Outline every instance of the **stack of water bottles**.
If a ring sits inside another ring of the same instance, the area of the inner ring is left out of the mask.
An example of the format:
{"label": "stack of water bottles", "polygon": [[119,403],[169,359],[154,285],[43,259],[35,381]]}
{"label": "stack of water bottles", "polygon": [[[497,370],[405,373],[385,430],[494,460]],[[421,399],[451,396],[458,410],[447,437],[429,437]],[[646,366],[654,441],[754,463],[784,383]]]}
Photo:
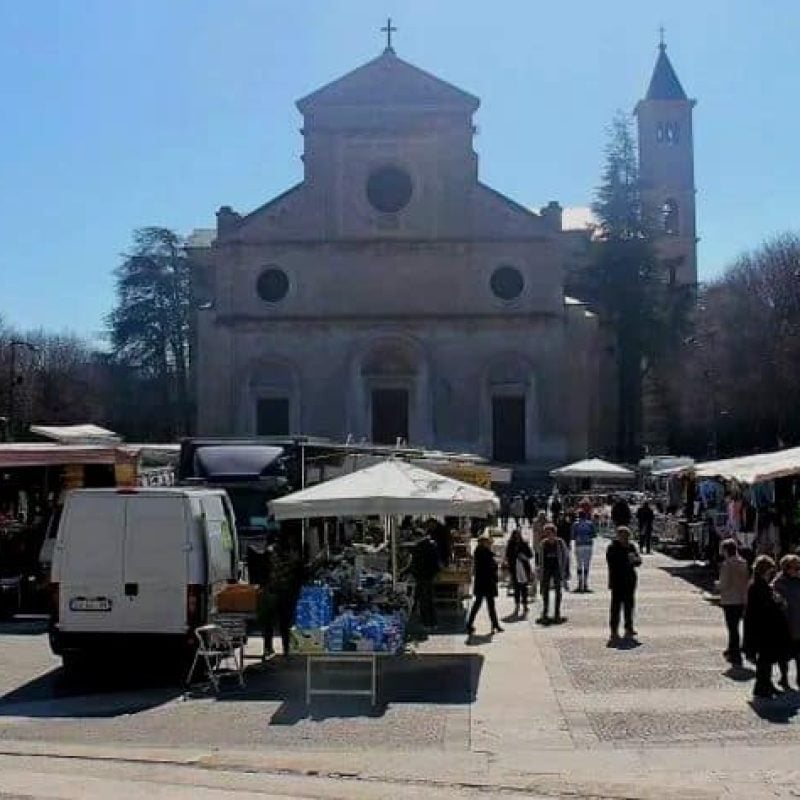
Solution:
{"label": "stack of water bottles", "polygon": [[399,653],[403,650],[405,639],[405,620],[401,614],[383,614],[373,611],[357,613],[348,610],[334,619],[325,631],[325,649],[330,652],[356,651],[365,652]]}
{"label": "stack of water bottles", "polygon": [[323,628],[329,625],[333,619],[334,614],[332,590],[326,586],[303,586],[296,606],[295,623],[297,628],[305,631]]}

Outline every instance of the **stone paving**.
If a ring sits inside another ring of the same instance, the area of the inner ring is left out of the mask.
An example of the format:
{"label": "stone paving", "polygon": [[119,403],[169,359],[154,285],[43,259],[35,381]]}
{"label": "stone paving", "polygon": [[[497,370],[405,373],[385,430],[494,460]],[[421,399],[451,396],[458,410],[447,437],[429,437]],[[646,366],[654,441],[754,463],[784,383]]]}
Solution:
{"label": "stone paving", "polygon": [[[640,573],[636,626],[640,634],[635,647],[607,647],[607,593],[601,543],[592,571],[593,594],[564,594],[564,625],[545,627],[534,624],[538,603],[527,620],[511,617],[512,603],[505,595],[498,601],[506,632],[490,637],[485,612],[478,619],[478,634],[471,640],[455,630],[434,635],[417,646],[417,654],[386,664],[382,684],[383,704],[374,710],[354,698],[315,702],[309,712],[303,702],[303,662],[275,660],[264,670],[250,671],[246,690],[228,689],[218,698],[183,695],[170,687],[110,685],[64,686],[41,631],[33,627],[23,635],[0,635],[3,669],[0,673],[0,753],[33,749],[134,747],[141,754],[149,748],[204,748],[220,757],[230,749],[238,753],[233,763],[269,756],[271,764],[341,764],[342,754],[358,774],[392,775],[407,780],[411,769],[449,775],[526,786],[544,794],[559,794],[568,783],[572,792],[612,797],[719,796],[709,786],[726,780],[746,797],[792,796],[796,776],[787,769],[800,738],[800,693],[762,704],[751,703],[752,671],[731,671],[720,654],[726,643],[721,612],[703,593],[701,573],[658,553],[647,557]],[[632,790],[637,772],[648,773],[648,781]]]}

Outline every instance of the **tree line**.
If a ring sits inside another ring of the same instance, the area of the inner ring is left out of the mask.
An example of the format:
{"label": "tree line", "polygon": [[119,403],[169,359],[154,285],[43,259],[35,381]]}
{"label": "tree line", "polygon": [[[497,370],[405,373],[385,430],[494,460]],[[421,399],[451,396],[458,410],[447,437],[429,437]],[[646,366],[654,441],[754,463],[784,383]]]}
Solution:
{"label": "tree line", "polygon": [[191,374],[192,319],[191,265],[180,237],[169,229],[151,226],[134,231],[131,247],[115,270],[116,305],[106,319],[105,339],[101,344],[72,334],[58,334],[42,330],[18,331],[0,321],[0,408],[5,409],[2,422],[5,438],[26,438],[29,424],[72,424],[90,421],[117,432],[128,441],[155,442],[171,441],[192,432],[194,404]]}

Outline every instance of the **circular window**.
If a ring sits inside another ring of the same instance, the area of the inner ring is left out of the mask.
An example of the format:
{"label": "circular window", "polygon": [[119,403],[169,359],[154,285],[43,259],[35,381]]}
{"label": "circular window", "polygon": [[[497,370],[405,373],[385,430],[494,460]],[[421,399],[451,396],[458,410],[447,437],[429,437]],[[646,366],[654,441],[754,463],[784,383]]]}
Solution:
{"label": "circular window", "polygon": [[271,267],[262,271],[257,280],[257,291],[260,298],[266,302],[275,303],[280,301],[287,295],[289,288],[289,280],[287,275],[282,269]]}
{"label": "circular window", "polygon": [[399,211],[407,205],[412,195],[412,182],[408,173],[398,167],[388,166],[375,171],[368,177],[366,189],[368,199],[372,206],[383,213],[394,213]]}
{"label": "circular window", "polygon": [[490,284],[493,294],[499,298],[507,301],[517,298],[522,292],[524,285],[523,277],[519,270],[513,267],[507,266],[503,266],[496,269],[491,275]]}

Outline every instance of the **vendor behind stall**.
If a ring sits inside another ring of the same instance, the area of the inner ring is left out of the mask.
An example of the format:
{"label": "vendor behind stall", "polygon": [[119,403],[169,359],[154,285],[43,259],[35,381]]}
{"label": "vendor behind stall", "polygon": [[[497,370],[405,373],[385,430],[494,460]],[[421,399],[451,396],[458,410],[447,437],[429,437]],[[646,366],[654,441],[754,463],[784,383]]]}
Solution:
{"label": "vendor behind stall", "polygon": [[292,548],[290,536],[284,532],[276,535],[265,551],[259,576],[261,592],[259,614],[264,636],[264,658],[274,653],[272,645],[276,621],[280,633],[284,655],[288,655],[294,615],[302,581],[302,562],[299,556]]}
{"label": "vendor behind stall", "polygon": [[437,623],[434,600],[434,581],[440,569],[440,562],[437,544],[432,535],[431,529],[429,526],[420,536],[413,549],[410,571],[415,580],[415,605],[418,609],[421,621],[424,626],[430,628],[435,627]]}

